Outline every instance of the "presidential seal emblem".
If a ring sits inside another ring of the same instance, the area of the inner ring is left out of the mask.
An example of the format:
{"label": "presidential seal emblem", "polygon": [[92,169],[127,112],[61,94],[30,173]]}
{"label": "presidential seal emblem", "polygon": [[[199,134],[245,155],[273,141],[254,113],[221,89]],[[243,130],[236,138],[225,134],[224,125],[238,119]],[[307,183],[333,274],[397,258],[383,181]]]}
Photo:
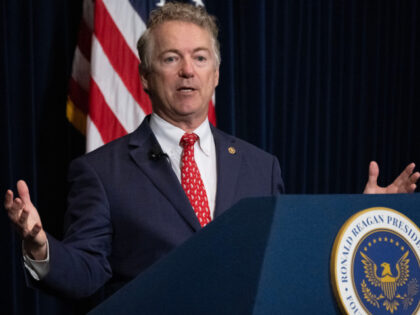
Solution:
{"label": "presidential seal emblem", "polygon": [[389,315],[406,314],[417,314],[420,310],[420,231],[414,222],[401,213],[389,208],[370,208],[354,214],[341,228],[334,243],[331,258],[331,276],[334,293],[343,312],[349,314],[385,314]]}

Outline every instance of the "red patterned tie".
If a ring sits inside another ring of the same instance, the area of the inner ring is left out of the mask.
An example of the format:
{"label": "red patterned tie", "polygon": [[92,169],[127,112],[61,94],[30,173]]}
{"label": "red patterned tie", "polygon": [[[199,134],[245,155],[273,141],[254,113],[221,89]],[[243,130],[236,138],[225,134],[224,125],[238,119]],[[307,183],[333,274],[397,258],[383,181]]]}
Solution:
{"label": "red patterned tie", "polygon": [[179,144],[183,147],[183,151],[181,159],[181,184],[195,212],[202,227],[206,226],[211,220],[210,212],[208,202],[206,191],[197,166],[194,156],[194,144],[199,137],[193,133],[185,133],[181,139]]}

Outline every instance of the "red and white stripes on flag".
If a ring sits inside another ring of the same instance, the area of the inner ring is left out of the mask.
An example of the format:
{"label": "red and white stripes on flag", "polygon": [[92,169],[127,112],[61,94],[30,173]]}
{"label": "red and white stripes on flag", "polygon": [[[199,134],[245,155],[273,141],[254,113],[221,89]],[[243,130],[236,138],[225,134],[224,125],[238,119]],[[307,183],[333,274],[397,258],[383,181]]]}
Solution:
{"label": "red and white stripes on flag", "polygon": [[[141,16],[147,16],[148,12],[140,15],[128,0],[84,0],[83,15],[79,32],[78,42],[75,52],[73,63],[72,74],[70,79],[66,113],[68,119],[81,133],[86,135],[86,148],[88,152],[108,142],[135,130],[147,114],[151,113],[152,109],[150,100],[142,87],[138,71],[139,60],[136,48],[137,41],[146,28]],[[215,119],[214,102],[211,100],[209,110],[209,121],[215,125]]]}

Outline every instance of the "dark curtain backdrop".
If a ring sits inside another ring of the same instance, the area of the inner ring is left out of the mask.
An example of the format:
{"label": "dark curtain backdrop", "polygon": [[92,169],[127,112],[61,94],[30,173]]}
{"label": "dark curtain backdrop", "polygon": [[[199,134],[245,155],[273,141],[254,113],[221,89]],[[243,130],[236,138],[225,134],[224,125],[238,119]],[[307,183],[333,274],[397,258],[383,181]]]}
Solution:
{"label": "dark curtain backdrop", "polygon": [[420,36],[419,3],[415,1],[323,1],[229,1],[222,5],[208,6],[219,18],[221,26],[222,55],[221,84],[217,91],[217,119],[220,127],[279,156],[287,193],[357,193],[363,191],[369,160],[376,159],[381,167],[381,183],[388,182],[397,175],[408,162],[415,160],[420,163],[420,135],[417,122],[420,112]]}
{"label": "dark curtain backdrop", "polygon": [[[376,159],[381,167],[381,184],[389,183],[411,160],[420,163],[420,134],[418,124],[420,109],[420,44],[419,5],[416,0],[398,1],[310,1],[296,0],[224,1],[206,0],[207,9],[219,18],[222,52],[221,81],[216,93],[216,108],[219,127],[278,156],[288,193],[361,193],[366,179],[369,160]],[[39,208],[45,228],[57,237],[61,236],[62,219],[65,206],[67,164],[72,158],[83,153],[83,139],[65,120],[66,91],[82,8],[80,0],[1,0],[0,5],[1,26],[0,75],[1,110],[0,139],[2,145],[0,189],[2,194],[21,177],[28,181],[34,203]],[[54,299],[25,287],[21,259],[20,244],[3,211],[0,215],[1,247],[7,258],[1,260],[2,314],[65,314],[67,307]]]}

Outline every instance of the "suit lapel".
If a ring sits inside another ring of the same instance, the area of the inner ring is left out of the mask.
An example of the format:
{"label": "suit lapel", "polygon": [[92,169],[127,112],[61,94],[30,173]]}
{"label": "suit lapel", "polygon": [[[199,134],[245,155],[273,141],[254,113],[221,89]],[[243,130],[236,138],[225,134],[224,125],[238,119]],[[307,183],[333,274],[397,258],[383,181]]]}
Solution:
{"label": "suit lapel", "polygon": [[214,216],[216,217],[232,206],[234,200],[241,161],[241,153],[235,145],[236,143],[235,138],[223,133],[219,130],[213,127],[212,130],[215,143],[217,160],[217,190],[215,212]]}
{"label": "suit lapel", "polygon": [[153,148],[160,148],[158,143],[149,126],[148,119],[146,118],[137,130],[132,134],[129,143],[129,154],[138,166],[146,175],[155,186],[170,202],[178,212],[189,224],[194,231],[201,229],[200,224],[182,187],[172,168],[168,159],[164,157],[157,159],[150,159],[150,153]]}

